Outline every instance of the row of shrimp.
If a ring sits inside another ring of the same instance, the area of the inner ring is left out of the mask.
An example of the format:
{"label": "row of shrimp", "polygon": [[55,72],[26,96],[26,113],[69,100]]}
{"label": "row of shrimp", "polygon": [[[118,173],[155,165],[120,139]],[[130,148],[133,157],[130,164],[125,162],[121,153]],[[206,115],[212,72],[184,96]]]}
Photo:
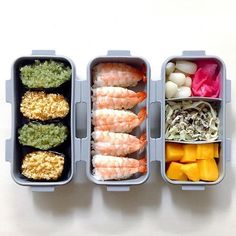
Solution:
{"label": "row of shrimp", "polygon": [[118,180],[127,179],[138,173],[146,173],[146,158],[139,159],[129,158],[129,155],[136,152],[142,152],[146,145],[146,134],[141,135],[139,138],[133,135],[129,134],[146,119],[146,108],[142,108],[137,115],[130,110],[138,104],[142,102],[146,99],[146,91],[136,92],[127,88],[129,87],[134,87],[141,81],[146,82],[146,77],[144,72],[132,66],[122,63],[99,63],[93,69],[93,78],[92,101],[93,105],[92,118],[92,123],[94,127],[94,131],[92,134],[92,153],[93,157],[92,161],[93,167],[93,175],[98,180]]}

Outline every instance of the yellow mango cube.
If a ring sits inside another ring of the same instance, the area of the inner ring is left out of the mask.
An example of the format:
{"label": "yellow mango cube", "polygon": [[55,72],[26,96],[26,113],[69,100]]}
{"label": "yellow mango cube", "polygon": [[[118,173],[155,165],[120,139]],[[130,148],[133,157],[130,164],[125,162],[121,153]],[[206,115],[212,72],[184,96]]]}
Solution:
{"label": "yellow mango cube", "polygon": [[190,180],[195,182],[200,180],[200,173],[199,168],[197,163],[187,163],[189,164],[184,164],[181,168],[181,169],[183,172],[188,178]]}
{"label": "yellow mango cube", "polygon": [[211,143],[207,144],[201,144],[197,145],[197,159],[212,159],[214,158],[215,150],[214,143]]}
{"label": "yellow mango cube", "polygon": [[181,162],[183,163],[188,162],[194,162],[196,161],[197,153],[197,145],[191,144],[187,144],[183,146],[184,150],[184,154],[180,161]]}
{"label": "yellow mango cube", "polygon": [[184,151],[183,150],[183,146],[182,144],[172,143],[166,143],[166,162],[175,161],[179,161],[183,156]]}
{"label": "yellow mango cube", "polygon": [[219,143],[214,143],[214,158],[219,158]]}
{"label": "yellow mango cube", "polygon": [[187,180],[187,176],[185,175],[181,169],[183,165],[183,164],[175,162],[171,162],[166,174],[167,174],[167,177],[172,180],[186,181]]}
{"label": "yellow mango cube", "polygon": [[199,166],[200,174],[200,179],[206,181],[215,181],[217,180],[219,176],[219,172],[218,167],[216,163],[215,159],[207,159],[203,160],[197,160],[198,166]]}

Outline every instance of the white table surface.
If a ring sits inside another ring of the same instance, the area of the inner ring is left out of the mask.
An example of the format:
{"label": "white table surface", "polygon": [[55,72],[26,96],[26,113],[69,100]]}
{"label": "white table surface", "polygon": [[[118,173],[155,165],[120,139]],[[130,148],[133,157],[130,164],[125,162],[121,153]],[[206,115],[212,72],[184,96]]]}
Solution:
{"label": "white table surface", "polygon": [[[223,182],[217,186],[199,192],[181,191],[179,187],[174,187],[167,184],[161,179],[159,165],[152,164],[150,180],[144,185],[131,188],[130,192],[121,193],[107,192],[105,188],[94,185],[85,178],[84,165],[80,165],[78,174],[74,177],[74,181],[66,186],[58,188],[54,193],[32,193],[27,187],[21,187],[14,183],[10,176],[10,165],[4,161],[5,157],[4,140],[10,136],[11,122],[10,105],[5,103],[5,80],[10,78],[11,64],[16,57],[30,54],[31,49],[56,49],[57,53],[72,58],[76,65],[77,74],[81,79],[86,78],[86,66],[90,59],[99,55],[104,55],[107,49],[130,49],[133,55],[143,56],[150,62],[152,71],[152,78],[160,78],[160,71],[162,63],[168,56],[180,54],[182,50],[193,49],[205,49],[207,53],[220,56],[225,62],[227,66],[227,78],[232,79],[232,104],[236,102],[235,90],[236,66],[236,26],[236,2],[232,0],[219,1],[215,0],[171,0],[165,1],[145,0],[127,1],[123,0],[115,1],[103,0],[95,1],[89,0],[85,1],[71,0],[63,1],[43,0],[39,1],[25,0],[18,1],[9,0],[0,2],[0,113],[0,148],[1,152],[0,167],[0,236],[64,235],[162,235],[236,235],[236,197],[235,174],[236,168],[235,153],[232,149],[232,161],[227,164],[227,175]],[[233,140],[233,148],[236,144],[235,131],[236,106],[229,105],[227,114],[229,130]]]}

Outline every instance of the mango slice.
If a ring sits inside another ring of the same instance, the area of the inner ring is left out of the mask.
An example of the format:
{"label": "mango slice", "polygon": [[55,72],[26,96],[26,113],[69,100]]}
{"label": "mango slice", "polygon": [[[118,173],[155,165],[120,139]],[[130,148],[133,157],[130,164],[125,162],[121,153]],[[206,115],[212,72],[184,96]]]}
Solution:
{"label": "mango slice", "polygon": [[181,162],[185,163],[186,162],[195,162],[197,157],[197,145],[191,144],[185,144],[187,145],[183,145],[184,153],[184,154],[180,161]]}
{"label": "mango slice", "polygon": [[214,158],[215,150],[214,143],[211,143],[207,144],[201,144],[197,145],[197,159],[212,159]]}
{"label": "mango slice", "polygon": [[182,144],[172,143],[166,143],[166,162],[174,161],[178,161],[182,158],[184,153],[183,149],[183,145]]}
{"label": "mango slice", "polygon": [[198,166],[199,166],[200,174],[200,179],[206,181],[215,181],[217,180],[219,176],[219,172],[218,167],[216,163],[215,159],[208,159],[204,160],[197,160]]}
{"label": "mango slice", "polygon": [[175,162],[171,162],[171,163],[167,171],[167,177],[170,179],[174,180],[185,181],[187,180],[187,176],[185,175],[181,169],[183,165],[184,164],[182,164]]}
{"label": "mango slice", "polygon": [[186,176],[187,176],[189,180],[191,180],[195,182],[200,180],[200,171],[197,163],[190,163],[188,164],[184,164],[181,168],[181,169]]}
{"label": "mango slice", "polygon": [[219,158],[219,143],[215,143],[214,146],[214,156],[215,158]]}

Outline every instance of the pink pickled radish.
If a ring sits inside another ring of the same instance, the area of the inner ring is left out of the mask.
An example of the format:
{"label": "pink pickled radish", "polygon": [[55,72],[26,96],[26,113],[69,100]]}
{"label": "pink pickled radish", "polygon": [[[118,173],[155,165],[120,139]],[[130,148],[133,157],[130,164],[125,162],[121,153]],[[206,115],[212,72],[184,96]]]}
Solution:
{"label": "pink pickled radish", "polygon": [[216,63],[212,62],[201,62],[199,63],[200,67],[197,68],[199,68],[193,77],[192,84],[192,94],[193,96],[212,97],[216,98],[219,97],[220,89],[220,74],[217,72],[218,66]]}

